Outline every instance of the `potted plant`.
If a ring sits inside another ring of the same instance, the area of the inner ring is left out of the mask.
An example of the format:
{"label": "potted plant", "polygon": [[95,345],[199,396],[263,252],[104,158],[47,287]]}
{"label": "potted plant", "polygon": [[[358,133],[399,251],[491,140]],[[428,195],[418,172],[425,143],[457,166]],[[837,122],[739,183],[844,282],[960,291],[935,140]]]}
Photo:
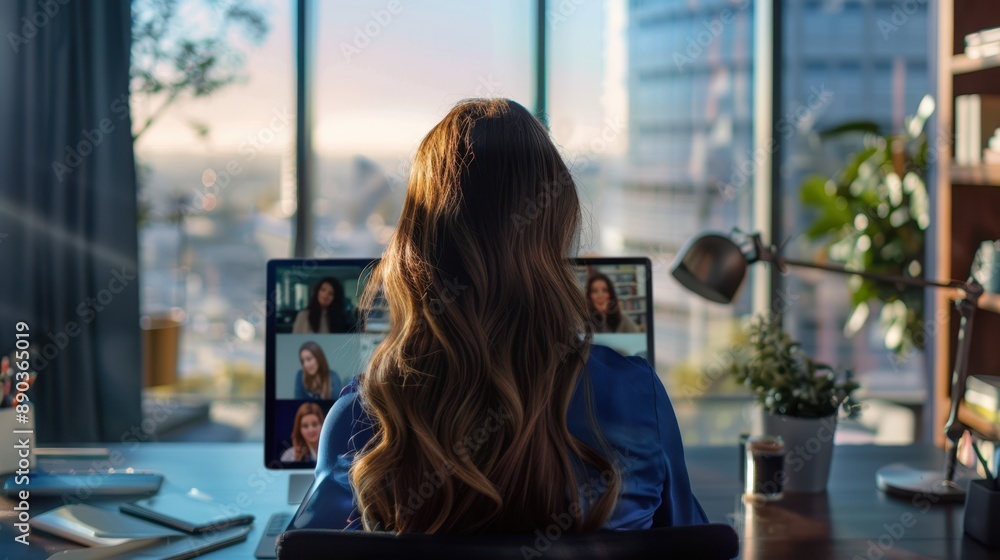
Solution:
{"label": "potted plant", "polygon": [[786,449],[784,490],[788,492],[825,492],[828,479],[838,414],[843,409],[849,415],[855,414],[859,407],[851,400],[852,393],[859,387],[848,371],[841,378],[830,366],[816,362],[801,349],[773,317],[759,316],[750,323],[746,342],[734,347],[731,356],[730,373],[752,391],[756,400],[763,408],[763,429],[766,434],[782,436]]}

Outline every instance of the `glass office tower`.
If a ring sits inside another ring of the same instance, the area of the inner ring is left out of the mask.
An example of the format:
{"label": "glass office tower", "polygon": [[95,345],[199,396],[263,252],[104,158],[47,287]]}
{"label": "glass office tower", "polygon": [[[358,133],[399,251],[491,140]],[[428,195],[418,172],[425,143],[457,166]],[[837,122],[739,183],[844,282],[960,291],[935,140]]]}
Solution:
{"label": "glass office tower", "polygon": [[[748,285],[735,306],[719,306],[699,300],[678,289],[669,276],[669,265],[683,242],[703,230],[751,229],[753,173],[762,154],[755,154],[752,147],[753,0],[629,0],[627,18],[628,166],[604,219],[610,226],[608,245],[629,253],[651,253],[657,263],[655,292],[658,370],[672,383],[686,384],[711,365],[719,347],[729,343],[735,318],[750,312]],[[928,88],[927,8],[920,2],[902,26],[893,16],[894,2],[878,0],[807,0],[784,2],[782,64],[782,113],[773,134],[782,146],[773,154],[775,166],[780,164],[783,229],[780,241],[791,238],[790,249],[801,255],[816,257],[800,240],[812,217],[799,203],[798,185],[807,174],[835,172],[843,155],[858,147],[848,142],[834,150],[841,158],[818,153],[816,132],[851,120],[875,120],[886,132],[900,130],[904,115],[911,114]],[[863,372],[883,373],[893,360],[881,345],[878,329],[869,329],[850,340],[841,332],[850,306],[842,277],[791,275],[785,287],[790,328],[819,358]],[[914,360],[902,368],[914,375],[886,379],[886,383],[902,386],[919,382]]]}
{"label": "glass office tower", "polygon": [[[658,369],[663,373],[687,364],[695,367],[681,369],[693,375],[728,339],[717,334],[731,331],[734,317],[750,312],[747,288],[735,306],[722,306],[704,302],[681,290],[669,274],[671,261],[684,242],[702,230],[727,231],[734,227],[749,228],[752,209],[752,48],[753,6],[751,2],[667,0],[663,1],[631,0],[628,6],[628,117],[629,143],[627,169],[607,222],[615,227],[621,249],[627,253],[651,254],[656,264],[654,275],[655,317]],[[741,172],[740,165],[749,161],[749,169]]]}

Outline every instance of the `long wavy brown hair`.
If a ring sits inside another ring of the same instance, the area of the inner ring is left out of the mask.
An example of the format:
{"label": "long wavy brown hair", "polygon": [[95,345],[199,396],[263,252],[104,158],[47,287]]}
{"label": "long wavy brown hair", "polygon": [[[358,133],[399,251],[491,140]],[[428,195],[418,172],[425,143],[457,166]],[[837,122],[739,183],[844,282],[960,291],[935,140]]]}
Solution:
{"label": "long wavy brown hair", "polygon": [[[320,346],[314,341],[306,341],[301,346],[299,352],[300,362],[302,369],[303,384],[308,392],[319,395],[319,398],[325,400],[331,399],[331,395],[332,385],[330,377],[330,369],[324,352]],[[317,372],[313,375],[308,375],[302,362],[302,352],[307,352],[313,356],[317,363]]]}
{"label": "long wavy brown hair", "polygon": [[[360,383],[360,395],[375,424],[374,436],[354,461],[350,474],[364,527],[404,533],[463,533],[530,532],[570,518],[572,531],[598,530],[614,511],[622,478],[616,464],[572,435],[567,426],[567,410],[590,351],[591,331],[586,303],[568,261],[582,215],[575,184],[543,125],[518,103],[501,99],[461,101],[422,141],[416,154],[398,227],[366,287],[361,306],[369,308],[384,295],[392,323]],[[588,472],[602,474],[601,491],[582,491]]]}

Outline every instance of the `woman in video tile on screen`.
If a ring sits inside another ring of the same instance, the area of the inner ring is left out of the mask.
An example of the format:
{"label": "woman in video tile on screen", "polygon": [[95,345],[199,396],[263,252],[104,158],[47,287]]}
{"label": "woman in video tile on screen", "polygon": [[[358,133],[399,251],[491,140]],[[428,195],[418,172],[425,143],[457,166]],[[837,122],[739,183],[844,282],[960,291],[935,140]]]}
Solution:
{"label": "woman in video tile on screen", "polygon": [[372,271],[358,308],[373,311],[384,300],[391,323],[363,373],[345,386],[323,426],[314,481],[289,528],[365,529],[400,533],[531,534],[558,521],[561,533],[706,523],[705,512],[692,494],[676,417],[662,382],[648,361],[594,343],[588,308],[569,258],[577,253],[582,211],[574,180],[543,124],[519,103],[503,99],[477,99],[459,103],[421,142],[414,159],[401,216],[382,257]]}
{"label": "woman in video tile on screen", "polygon": [[317,458],[317,450],[322,426],[325,416],[320,406],[314,403],[303,403],[297,411],[291,436],[292,446],[285,450],[279,459],[284,462],[297,462],[308,461],[315,462]]}
{"label": "woman in video tile on screen", "polygon": [[345,296],[343,287],[340,281],[335,278],[330,277],[321,279],[311,291],[307,309],[299,311],[295,319],[292,330],[292,334],[311,334],[344,333],[348,332],[352,326],[345,317]]}
{"label": "woman in video tile on screen", "polygon": [[642,331],[638,325],[627,315],[622,312],[620,303],[613,282],[607,275],[600,273],[595,273],[588,278],[587,284],[588,306],[594,327],[596,333],[637,333]]}
{"label": "woman in video tile on screen", "polygon": [[337,372],[330,370],[325,354],[322,349],[316,342],[308,341],[300,347],[299,354],[301,369],[296,373],[295,392],[295,398],[301,400],[332,400],[338,396],[342,388]]}

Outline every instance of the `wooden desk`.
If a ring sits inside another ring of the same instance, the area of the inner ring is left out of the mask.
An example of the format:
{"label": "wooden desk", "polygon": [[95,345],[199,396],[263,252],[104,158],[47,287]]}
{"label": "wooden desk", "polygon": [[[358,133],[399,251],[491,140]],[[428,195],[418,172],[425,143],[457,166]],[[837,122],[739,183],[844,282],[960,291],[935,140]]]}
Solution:
{"label": "wooden desk", "polygon": [[[732,523],[741,534],[743,559],[802,558],[809,560],[846,559],[874,560],[939,558],[973,560],[1000,557],[1000,551],[987,551],[962,536],[962,505],[927,505],[888,497],[875,490],[875,471],[886,463],[903,462],[932,469],[943,465],[943,452],[930,446],[897,447],[841,446],[836,449],[828,494],[787,496],[783,501],[760,507],[746,506],[740,498],[736,445],[729,447],[691,447],[686,454],[695,492],[713,522]],[[258,521],[246,542],[205,555],[209,558],[251,558],[269,515],[279,511],[293,511],[295,507],[285,504],[288,474],[264,469],[261,444],[162,444],[140,444],[133,452],[121,449],[131,467],[161,471],[167,476],[162,490],[182,491],[196,487],[227,503],[246,503],[245,510],[255,515]],[[0,558],[39,559],[76,545],[40,532],[31,535],[28,549],[14,543],[12,502],[0,497]],[[33,516],[60,504],[34,499],[30,505]]]}
{"label": "wooden desk", "polygon": [[741,559],[799,558],[809,560],[847,559],[854,560],[874,560],[938,558],[972,560],[1000,557],[1000,551],[989,551],[963,535],[964,504],[931,504],[927,497],[908,500],[886,496],[875,488],[875,473],[881,467],[891,463],[902,462],[918,468],[936,469],[944,465],[945,457],[942,451],[931,446],[838,446],[835,451],[830,484],[826,494],[787,494],[782,501],[760,506],[745,504],[740,495],[738,452],[735,445],[731,448],[689,448],[687,460],[696,495],[713,522],[725,522],[734,526],[741,535]]}

